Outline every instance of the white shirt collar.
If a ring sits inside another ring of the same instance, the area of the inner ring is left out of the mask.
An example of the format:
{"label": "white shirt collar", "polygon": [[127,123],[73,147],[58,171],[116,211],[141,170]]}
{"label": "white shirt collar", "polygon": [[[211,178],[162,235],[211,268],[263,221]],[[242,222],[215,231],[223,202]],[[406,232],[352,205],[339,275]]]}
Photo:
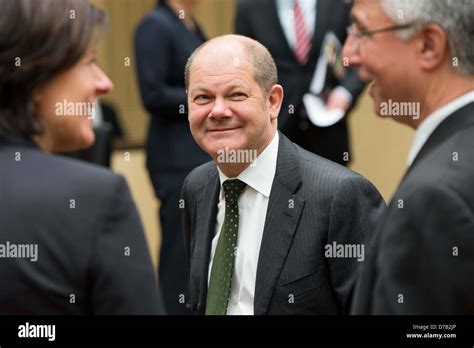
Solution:
{"label": "white shirt collar", "polygon": [[[317,0],[276,0],[276,2],[277,10],[280,11],[286,15],[288,15],[289,11],[293,11],[295,1],[298,1],[298,3],[303,13],[303,15],[306,15],[308,11],[309,12],[315,12],[317,3]],[[311,24],[305,21],[305,24],[307,25]]]}
{"label": "white shirt collar", "polygon": [[[264,149],[253,163],[237,176],[238,179],[244,182],[249,186],[263,195],[268,198],[270,195],[272,185],[276,170],[278,151],[279,139],[279,135],[277,131],[269,145]],[[217,167],[221,184],[229,178]]]}
{"label": "white shirt collar", "polygon": [[416,131],[412,145],[407,159],[408,166],[411,166],[420,151],[428,139],[435,130],[442,122],[456,111],[468,104],[474,102],[474,91],[471,91],[455,99],[429,115],[419,126]]}
{"label": "white shirt collar", "polygon": [[[293,14],[294,0],[276,0],[276,7],[279,20],[284,33],[287,40],[290,46],[290,48],[294,49],[296,42],[296,35],[294,27]],[[303,15],[305,27],[309,34],[312,36],[314,35],[316,19],[317,4],[317,0],[298,0]]]}

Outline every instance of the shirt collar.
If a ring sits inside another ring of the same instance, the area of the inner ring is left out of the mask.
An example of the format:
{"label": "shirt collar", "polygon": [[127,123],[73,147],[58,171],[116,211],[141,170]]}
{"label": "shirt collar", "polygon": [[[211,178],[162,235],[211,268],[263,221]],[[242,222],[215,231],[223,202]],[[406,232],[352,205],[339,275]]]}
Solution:
{"label": "shirt collar", "polygon": [[409,167],[412,165],[416,157],[430,136],[440,124],[457,110],[474,101],[474,91],[471,91],[455,99],[429,115],[418,127],[415,134],[413,143],[409,153],[407,162]]}
{"label": "shirt collar", "polygon": [[[317,1],[318,0],[297,0],[301,9],[303,13],[306,13],[306,11],[314,11],[316,7]],[[276,0],[277,8],[283,11],[288,11],[292,10],[294,6],[295,0]]]}
{"label": "shirt collar", "polygon": [[[279,139],[279,135],[277,131],[269,145],[262,151],[255,161],[235,178],[244,182],[249,186],[263,195],[268,198],[270,195],[272,185],[276,170],[278,151]],[[229,179],[218,167],[219,177],[221,185],[225,180]]]}

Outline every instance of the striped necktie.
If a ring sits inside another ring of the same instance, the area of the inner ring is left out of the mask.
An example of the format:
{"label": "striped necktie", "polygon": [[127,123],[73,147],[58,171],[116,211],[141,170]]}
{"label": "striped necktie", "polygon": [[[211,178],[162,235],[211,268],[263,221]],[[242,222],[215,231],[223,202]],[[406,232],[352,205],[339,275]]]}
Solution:
{"label": "striped necktie", "polygon": [[310,49],[311,45],[311,37],[307,29],[304,21],[304,17],[298,0],[295,0],[293,8],[296,39],[296,44],[294,50],[295,55],[298,61],[301,65],[305,65],[307,62]]}

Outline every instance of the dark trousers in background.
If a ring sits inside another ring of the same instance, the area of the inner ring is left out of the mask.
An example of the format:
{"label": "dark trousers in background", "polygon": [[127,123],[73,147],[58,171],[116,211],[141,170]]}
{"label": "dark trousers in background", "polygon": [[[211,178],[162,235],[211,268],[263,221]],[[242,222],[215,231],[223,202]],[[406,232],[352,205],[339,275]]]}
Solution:
{"label": "dark trousers in background", "polygon": [[150,173],[151,180],[157,197],[161,203],[159,210],[159,216],[162,230],[161,247],[159,254],[158,279],[162,290],[167,314],[174,315],[182,315],[186,314],[186,303],[188,296],[188,281],[189,275],[188,264],[185,252],[182,228],[182,209],[180,209],[181,189],[183,183],[186,176],[191,170],[181,170]]}

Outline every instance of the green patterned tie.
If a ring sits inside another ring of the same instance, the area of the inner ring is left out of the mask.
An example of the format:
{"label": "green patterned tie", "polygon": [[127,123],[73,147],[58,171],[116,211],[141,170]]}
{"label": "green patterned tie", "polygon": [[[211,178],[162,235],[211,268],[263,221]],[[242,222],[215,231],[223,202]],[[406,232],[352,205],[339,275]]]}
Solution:
{"label": "green patterned tie", "polygon": [[223,184],[225,196],[225,216],[218,241],[213,260],[211,273],[207,296],[206,311],[206,315],[225,315],[227,312],[227,308],[230,294],[235,254],[234,249],[237,244],[238,226],[239,218],[238,199],[245,188],[247,184],[237,179],[232,180],[226,180]]}

